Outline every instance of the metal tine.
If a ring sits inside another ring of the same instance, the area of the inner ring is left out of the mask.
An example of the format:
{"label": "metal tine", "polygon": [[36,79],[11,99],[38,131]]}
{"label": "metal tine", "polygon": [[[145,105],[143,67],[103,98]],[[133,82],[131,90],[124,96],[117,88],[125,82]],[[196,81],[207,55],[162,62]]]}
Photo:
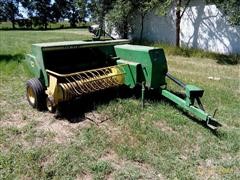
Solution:
{"label": "metal tine", "polygon": [[85,91],[83,92],[87,93],[89,92],[89,88],[85,86],[87,82],[91,77],[86,73],[88,72],[84,72],[80,75],[84,75],[84,77],[81,81],[80,87],[82,91]]}
{"label": "metal tine", "polygon": [[[102,76],[98,73],[100,72],[95,71],[97,75],[96,75],[92,72],[90,73],[94,75],[93,80],[89,82],[89,84],[94,90],[98,90],[102,88],[95,82],[97,82],[99,77],[100,77]],[[96,85],[96,87],[93,86]]]}
{"label": "metal tine", "polygon": [[122,83],[118,83],[117,77],[121,75],[121,73],[114,74],[111,68],[107,67],[109,68],[104,68],[90,71],[80,72],[76,74],[69,76],[65,77],[65,79],[66,83],[62,83],[60,84],[64,92],[64,99],[69,99],[73,97],[75,95],[81,95],[85,93],[88,93],[104,89],[111,87],[117,86]]}
{"label": "metal tine", "polygon": [[[99,82],[99,77],[101,77],[101,74],[97,71],[94,72],[97,74],[95,79],[95,76],[92,81],[89,82],[89,83],[93,88],[94,89],[99,90],[104,88],[103,84]],[[95,84],[96,88],[93,87]],[[102,76],[106,76],[104,75],[106,74],[102,75]],[[102,83],[102,80],[101,81]]]}
{"label": "metal tine", "polygon": [[[109,77],[103,80],[107,80],[103,82],[107,82],[105,83],[109,86],[110,84],[110,86],[115,85],[111,82],[111,78]],[[106,69],[106,70],[108,74],[112,73],[111,69],[109,68]]]}
{"label": "metal tine", "polygon": [[72,82],[67,78],[69,77],[67,77],[65,78],[68,83],[64,83],[65,85],[66,87],[67,85],[67,91],[69,91],[73,94],[74,94],[76,93],[72,90],[71,85]]}
{"label": "metal tine", "polygon": [[[103,89],[109,87],[109,82],[108,84],[107,79],[108,77],[104,78],[103,78],[101,82],[103,83],[99,84],[103,87],[100,89]],[[107,69],[103,70],[102,71],[105,77],[106,76],[108,75],[108,73]]]}
{"label": "metal tine", "polygon": [[72,96],[70,92],[71,91],[67,89],[69,89],[69,86],[65,84],[61,84],[61,86],[64,90],[64,99],[68,100],[72,98]]}
{"label": "metal tine", "polygon": [[73,87],[71,87],[75,92],[77,95],[81,95],[82,93],[83,92],[79,91],[79,87],[81,82],[73,77],[73,76],[70,77],[74,80],[73,84],[69,84]]}
{"label": "metal tine", "polygon": [[85,82],[87,78],[88,77],[82,78],[84,76],[81,76],[86,74],[82,74],[78,76],[80,77],[79,80],[75,83],[77,83],[77,86],[79,90],[83,93],[88,93],[88,90],[87,90],[83,88],[82,88],[85,83]]}
{"label": "metal tine", "polygon": [[90,76],[86,73],[84,71],[84,75],[85,74],[87,78],[83,81],[81,85],[81,90],[82,88],[85,92],[86,90],[86,94],[87,93],[91,92],[91,87],[90,89],[87,85],[88,82],[87,81],[92,77]]}
{"label": "metal tine", "polygon": [[[103,87],[100,89],[103,89],[107,87],[108,85],[109,84],[105,83],[105,79],[107,78],[103,78],[102,80],[102,84],[99,84]],[[101,72],[105,75],[103,76],[107,76],[107,74],[106,70],[102,69]]]}
{"label": "metal tine", "polygon": [[76,89],[74,85],[76,85],[78,88],[78,84],[76,79],[72,76],[70,76],[73,80],[73,82],[69,83],[69,84],[74,92],[75,92],[75,94],[79,95],[83,94],[81,92],[77,90],[77,87]]}
{"label": "metal tine", "polygon": [[88,76],[90,77],[86,80],[88,82],[84,83],[84,85],[88,90],[89,92],[93,92],[94,90],[98,90],[96,88],[92,87],[91,88],[91,83],[89,83],[93,80],[91,79],[95,79],[96,75],[92,72],[90,72],[88,73],[92,76]]}

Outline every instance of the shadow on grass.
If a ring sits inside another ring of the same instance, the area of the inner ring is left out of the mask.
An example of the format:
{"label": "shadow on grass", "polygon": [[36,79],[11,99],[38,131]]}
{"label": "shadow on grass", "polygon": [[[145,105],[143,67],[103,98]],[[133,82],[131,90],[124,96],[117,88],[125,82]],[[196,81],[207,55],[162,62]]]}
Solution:
{"label": "shadow on grass", "polygon": [[240,55],[238,54],[232,54],[228,55],[215,53],[213,52],[209,52],[198,49],[188,48],[183,48],[173,47],[171,48],[167,47],[167,53],[171,55],[174,55],[187,57],[208,58],[215,60],[216,60],[218,64],[227,65],[235,65],[240,64]]}
{"label": "shadow on grass", "polygon": [[3,61],[9,62],[10,61],[17,61],[20,62],[23,58],[24,60],[25,55],[23,54],[13,54],[15,55],[9,54],[0,54],[0,62]]}
{"label": "shadow on grass", "polygon": [[[158,101],[159,103],[164,102],[166,104],[168,104],[173,107],[177,109],[181,112],[182,112],[183,116],[189,117],[188,118],[192,121],[200,125],[205,128],[209,129],[214,135],[218,137],[219,133],[218,133],[217,129],[212,129],[208,126],[207,125],[206,121],[200,120],[195,117],[185,110],[178,105],[171,101],[166,98],[162,97],[160,93],[156,91],[151,91],[153,92],[148,92],[148,95],[147,93],[146,98],[149,100]],[[173,91],[170,91],[170,92],[183,99],[186,97],[185,94]],[[210,124],[216,127],[220,127],[222,126],[219,122],[212,120]]]}
{"label": "shadow on grass", "polygon": [[228,55],[216,54],[214,55],[216,60],[217,60],[217,63],[225,65],[235,65],[240,64],[240,55]]}
{"label": "shadow on grass", "polygon": [[[129,88],[125,87],[121,87],[119,88],[106,90],[102,92],[97,92],[90,95],[85,96],[79,99],[72,101],[73,102],[62,103],[59,107],[55,117],[58,119],[67,119],[69,122],[74,123],[78,123],[87,119],[85,115],[89,112],[96,110],[99,105],[105,105],[109,103],[111,101],[118,98],[123,98],[121,99],[134,97],[140,99],[141,97],[141,87],[137,87],[136,89],[130,90]],[[183,116],[187,116],[190,120],[200,125],[205,128],[209,129],[214,135],[218,137],[218,132],[217,130],[213,130],[208,127],[205,121],[200,120],[196,118],[171,101],[167,99],[162,97],[160,93],[156,91],[147,91],[145,95],[147,101],[153,101],[161,103],[163,102],[177,109],[181,112],[182,112]],[[173,92],[174,93],[178,96],[182,98],[185,98],[184,94]],[[222,125],[217,122],[212,122],[212,124],[217,126],[218,128]]]}
{"label": "shadow on grass", "polygon": [[71,123],[78,123],[85,120],[86,118],[85,114],[93,111],[96,110],[98,106],[107,104],[111,101],[118,98],[122,98],[122,99],[131,97],[132,95],[132,91],[125,87],[118,87],[120,88],[115,88],[109,89],[102,91],[93,93],[74,100],[69,102],[65,102],[60,104],[59,105],[57,112],[55,116],[58,119],[66,119]]}

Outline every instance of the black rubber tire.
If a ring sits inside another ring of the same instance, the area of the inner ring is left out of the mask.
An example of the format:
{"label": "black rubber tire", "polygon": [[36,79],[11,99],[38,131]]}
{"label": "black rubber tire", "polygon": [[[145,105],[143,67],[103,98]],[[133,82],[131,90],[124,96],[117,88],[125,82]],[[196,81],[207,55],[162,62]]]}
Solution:
{"label": "black rubber tire", "polygon": [[[29,103],[32,107],[37,109],[37,110],[41,111],[46,109],[46,99],[45,88],[39,80],[40,79],[34,78],[29,80],[28,80],[26,84],[26,93],[27,99]],[[31,92],[31,95],[28,93]]]}

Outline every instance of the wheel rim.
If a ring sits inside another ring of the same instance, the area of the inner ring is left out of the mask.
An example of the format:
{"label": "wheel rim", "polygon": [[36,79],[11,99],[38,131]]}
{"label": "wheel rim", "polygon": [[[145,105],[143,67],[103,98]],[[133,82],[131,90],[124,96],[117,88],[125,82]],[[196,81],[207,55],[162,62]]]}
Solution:
{"label": "wheel rim", "polygon": [[46,101],[47,108],[49,112],[54,113],[55,112],[55,108],[54,103],[52,99],[52,97],[48,97]]}
{"label": "wheel rim", "polygon": [[31,87],[28,87],[27,90],[27,96],[29,101],[33,106],[35,104],[36,100],[36,95]]}
{"label": "wheel rim", "polygon": [[47,104],[46,102],[47,106],[47,108],[51,113],[53,109],[53,108],[52,104],[49,99],[48,101],[47,99]]}

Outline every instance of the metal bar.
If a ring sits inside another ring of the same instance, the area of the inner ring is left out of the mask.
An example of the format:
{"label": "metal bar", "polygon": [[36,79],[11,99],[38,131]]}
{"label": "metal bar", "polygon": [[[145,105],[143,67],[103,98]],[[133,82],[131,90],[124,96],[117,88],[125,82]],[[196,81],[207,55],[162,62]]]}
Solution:
{"label": "metal bar", "polygon": [[201,110],[202,109],[204,111],[206,110],[204,108],[199,97],[197,97],[196,100]]}
{"label": "metal bar", "polygon": [[145,83],[143,80],[142,85],[141,94],[141,98],[142,104],[141,102],[142,108],[143,109],[144,109],[145,97]]}
{"label": "metal bar", "polygon": [[180,98],[174,94],[167,90],[161,90],[161,94],[168,99],[172,101],[178,105],[182,108],[191,113],[198,118],[202,120],[207,121],[209,116],[206,112],[196,107],[191,105],[189,107],[186,103],[186,101]]}
{"label": "metal bar", "polygon": [[181,81],[170,74],[171,73],[166,73],[166,76],[174,82],[181,87],[185,89],[186,84]]}
{"label": "metal bar", "polygon": [[[107,68],[120,68],[121,66],[125,66],[128,64],[121,64],[119,65],[111,66],[100,68],[94,69],[83,71],[78,72],[74,73],[64,74],[60,74],[56,72],[52,71],[48,69],[46,69],[46,72],[52,75],[54,75],[60,77],[66,77],[75,75],[88,72],[94,71],[103,70]],[[125,74],[125,72],[122,72],[122,74]]]}

